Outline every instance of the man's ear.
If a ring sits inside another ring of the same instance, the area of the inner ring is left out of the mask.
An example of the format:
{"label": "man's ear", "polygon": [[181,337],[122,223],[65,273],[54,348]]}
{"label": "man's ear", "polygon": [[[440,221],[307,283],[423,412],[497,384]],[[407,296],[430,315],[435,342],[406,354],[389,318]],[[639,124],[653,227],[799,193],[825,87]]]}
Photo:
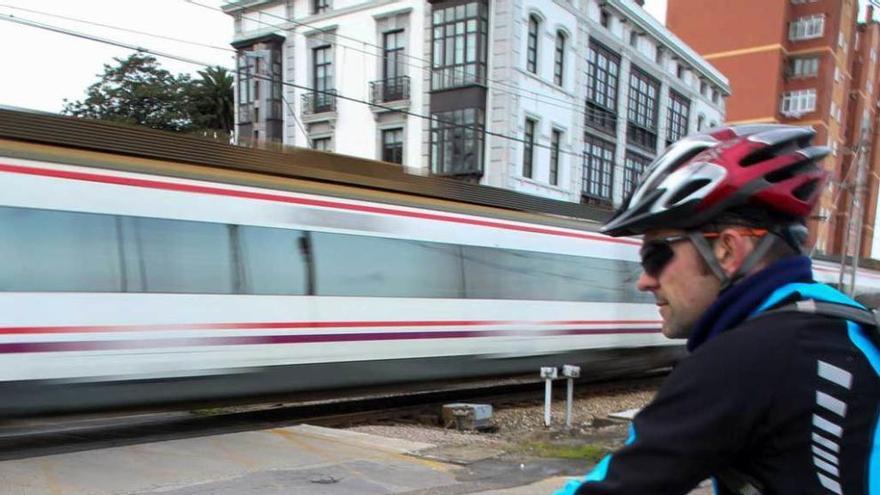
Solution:
{"label": "man's ear", "polygon": [[744,235],[738,230],[734,228],[725,228],[720,233],[714,244],[714,249],[715,255],[721,267],[728,276],[730,276],[737,272],[744,262],[748,255],[753,249],[753,245],[750,238]]}

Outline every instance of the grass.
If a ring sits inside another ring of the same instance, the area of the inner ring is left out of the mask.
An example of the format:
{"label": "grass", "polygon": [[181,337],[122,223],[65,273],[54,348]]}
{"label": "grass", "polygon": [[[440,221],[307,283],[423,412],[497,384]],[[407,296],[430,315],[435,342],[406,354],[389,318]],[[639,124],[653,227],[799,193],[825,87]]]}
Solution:
{"label": "grass", "polygon": [[526,452],[541,457],[583,460],[597,462],[610,451],[607,447],[593,444],[580,444],[574,445],[539,442],[525,445]]}

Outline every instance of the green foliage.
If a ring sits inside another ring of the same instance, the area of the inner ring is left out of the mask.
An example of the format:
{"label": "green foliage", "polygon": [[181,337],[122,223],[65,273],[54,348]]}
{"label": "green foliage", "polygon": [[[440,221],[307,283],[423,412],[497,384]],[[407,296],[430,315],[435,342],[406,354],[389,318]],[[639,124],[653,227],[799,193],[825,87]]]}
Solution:
{"label": "green foliage", "polygon": [[593,462],[597,462],[610,451],[608,447],[592,444],[580,444],[574,445],[539,442],[526,445],[526,449],[530,454],[542,457],[546,457],[583,460]]}
{"label": "green foliage", "polygon": [[199,79],[193,80],[186,74],[174,75],[162,68],[154,57],[140,53],[135,53],[125,59],[114,58],[116,65],[104,65],[104,73],[99,76],[99,80],[87,88],[85,100],[71,102],[65,101],[63,113],[74,116],[146,126],[156,129],[228,136],[233,128],[233,77],[222,67],[211,67],[199,72]]}

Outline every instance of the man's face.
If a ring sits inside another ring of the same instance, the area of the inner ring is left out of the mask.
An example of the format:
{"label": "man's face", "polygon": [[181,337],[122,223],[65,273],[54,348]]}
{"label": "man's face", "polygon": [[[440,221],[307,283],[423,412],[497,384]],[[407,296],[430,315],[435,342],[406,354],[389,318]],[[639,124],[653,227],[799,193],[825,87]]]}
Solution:
{"label": "man's face", "polygon": [[644,269],[636,284],[639,290],[651,292],[654,296],[663,321],[662,332],[667,338],[688,338],[696,322],[716,298],[720,290],[720,282],[705,265],[698,251],[684,235],[684,231],[668,230],[659,230],[645,233],[642,251]]}

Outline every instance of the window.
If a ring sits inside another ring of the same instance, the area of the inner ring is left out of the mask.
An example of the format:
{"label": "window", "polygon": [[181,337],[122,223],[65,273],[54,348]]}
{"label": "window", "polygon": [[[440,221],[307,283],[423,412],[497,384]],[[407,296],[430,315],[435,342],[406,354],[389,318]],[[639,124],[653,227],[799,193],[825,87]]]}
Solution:
{"label": "window", "polygon": [[791,91],[783,94],[781,106],[781,113],[785,116],[797,118],[803,114],[814,111],[816,107],[816,89],[806,89],[804,90]]}
{"label": "window", "polygon": [[677,66],[676,72],[677,78],[683,80],[685,75],[685,69],[683,65],[679,63]]}
{"label": "window", "polygon": [[440,175],[482,174],[483,126],[483,111],[478,109],[470,108],[450,111],[433,113],[431,123],[431,160],[433,173]]}
{"label": "window", "polygon": [[702,131],[705,127],[705,116],[701,114],[699,115],[698,116],[697,127],[697,131]]}
{"label": "window", "polygon": [[651,162],[650,158],[638,155],[627,151],[625,158],[623,173],[623,197],[627,198],[633,191],[638,182],[639,178],[646,168]]}
{"label": "window", "polygon": [[600,25],[607,29],[610,28],[610,24],[611,18],[609,12],[604,9],[600,11]]}
{"label": "window", "polygon": [[788,74],[792,77],[809,77],[814,76],[818,73],[819,63],[819,57],[797,57],[789,59]]}
{"label": "window", "polygon": [[718,90],[713,88],[712,93],[712,102],[716,104],[718,104],[720,100],[720,94]]}
{"label": "window", "polygon": [[585,114],[585,124],[613,135],[616,129],[618,81],[620,58],[609,49],[598,43],[591,40],[588,52],[587,81],[587,92]]}
{"label": "window", "polygon": [[320,137],[318,138],[311,138],[312,149],[323,151],[332,151],[331,141],[331,137]]}
{"label": "window", "polygon": [[401,76],[405,75],[403,59],[405,38],[403,29],[394,31],[383,33],[383,58],[382,63],[383,75],[383,79],[387,85],[392,84]]}
{"label": "window", "polygon": [[403,164],[403,128],[397,128],[395,129],[381,130],[382,148],[382,160],[387,162]]}
{"label": "window", "polygon": [[558,185],[559,167],[559,155],[562,132],[553,128],[551,135],[550,163],[549,178],[549,183],[552,185]]}
{"label": "window", "polygon": [[528,71],[536,75],[537,72],[538,41],[539,37],[539,21],[535,15],[530,15],[528,23],[527,68]]}
{"label": "window", "polygon": [[320,14],[325,12],[330,9],[330,0],[312,0],[313,14]]}
{"label": "window", "polygon": [[588,202],[604,204],[610,204],[612,197],[613,170],[614,156],[614,144],[587,134],[584,139],[585,145],[584,152],[583,175],[582,194]]}
{"label": "window", "polygon": [[796,20],[791,22],[789,26],[789,39],[793,41],[818,38],[823,35],[825,15],[823,14],[801,17]]}
{"label": "window", "polygon": [[313,49],[313,66],[314,112],[326,111],[331,108],[334,102],[332,91],[334,88],[333,69],[332,64],[332,47],[328,45]]}
{"label": "window", "polygon": [[523,177],[530,178],[533,176],[534,144],[536,123],[533,119],[525,118],[524,139],[523,170],[522,173]]}
{"label": "window", "polygon": [[839,32],[838,41],[838,46],[842,49],[844,53],[847,51],[848,45],[846,38],[843,32]]}
{"label": "window", "polygon": [[708,85],[706,81],[701,81],[700,84],[700,92],[702,96],[708,96]]}
{"label": "window", "polygon": [[664,52],[663,47],[658,45],[656,48],[655,57],[655,63],[662,66],[664,59]]}
{"label": "window", "polygon": [[650,295],[638,292],[630,281],[639,274],[639,264],[631,261],[370,236],[202,222],[0,207],[0,292],[74,292],[297,295],[367,297],[550,300],[588,302],[651,302]]}
{"label": "window", "polygon": [[667,116],[667,137],[666,142],[667,146],[679,140],[688,134],[689,110],[690,103],[688,99],[674,91],[670,91],[670,101]]}
{"label": "window", "polygon": [[842,78],[842,74],[839,67],[835,67],[834,74],[834,79],[836,82],[840,82]]}
{"label": "window", "polygon": [[564,32],[560,31],[557,32],[556,41],[554,63],[554,83],[559,86],[563,86],[564,80],[564,72],[566,36]]}
{"label": "window", "polygon": [[439,90],[475,84],[484,84],[486,75],[486,62],[488,23],[487,3],[480,1],[460,5],[434,9],[432,15],[432,90]]}
{"label": "window", "polygon": [[877,51],[875,48],[871,48],[870,53],[870,58],[871,62],[875,62],[877,58]]}
{"label": "window", "polygon": [[638,48],[638,42],[639,36],[638,32],[634,31],[631,31],[630,34],[629,45],[634,48]]}
{"label": "window", "polygon": [[643,72],[633,65],[630,78],[629,101],[627,136],[629,143],[653,153],[655,152],[657,144],[657,121],[659,86],[659,81]]}

